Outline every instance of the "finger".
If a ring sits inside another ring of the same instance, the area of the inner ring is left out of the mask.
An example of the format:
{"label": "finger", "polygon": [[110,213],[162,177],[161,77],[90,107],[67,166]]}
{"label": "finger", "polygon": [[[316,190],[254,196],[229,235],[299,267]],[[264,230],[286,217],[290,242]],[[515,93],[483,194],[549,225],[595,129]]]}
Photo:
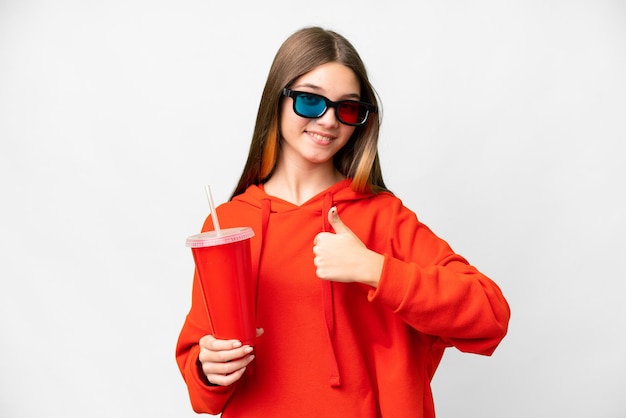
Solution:
{"label": "finger", "polygon": [[343,222],[339,216],[338,211],[336,206],[333,206],[328,213],[328,219],[336,234],[343,233],[347,232],[352,234],[352,232]]}
{"label": "finger", "polygon": [[206,335],[199,340],[199,345],[204,348],[215,351],[228,350],[241,347],[242,343],[238,340],[225,340],[217,339],[211,335]]}
{"label": "finger", "polygon": [[229,362],[236,361],[244,357],[253,352],[253,348],[249,346],[245,346],[237,349],[217,351],[201,348],[199,355],[199,359],[201,363],[225,363]]}
{"label": "finger", "polygon": [[321,232],[316,235],[316,236],[314,240],[313,251],[314,254],[318,255],[322,249],[322,247],[321,249],[322,244],[327,237],[327,235],[331,235],[331,233],[327,232]]}
{"label": "finger", "polygon": [[250,355],[242,359],[236,361],[225,363],[208,363],[202,365],[203,372],[210,383],[225,386],[229,385],[240,379],[247,368],[248,364],[254,360],[255,356],[254,355]]}
{"label": "finger", "polygon": [[255,357],[252,353],[249,355],[244,357],[236,360],[224,362],[206,362],[202,363],[202,370],[206,376],[214,375],[218,375],[225,376],[235,373],[239,370],[246,367]]}
{"label": "finger", "polygon": [[249,345],[241,346],[241,342],[234,340],[218,340],[211,336],[205,336],[200,341],[199,347],[200,345],[199,359],[202,364],[211,362],[216,363],[222,363],[229,362],[240,359],[253,352],[253,348]]}
{"label": "finger", "polygon": [[211,383],[216,385],[225,386],[230,386],[241,378],[246,369],[245,367],[240,369],[235,372],[228,375],[212,374],[206,375],[207,380]]}

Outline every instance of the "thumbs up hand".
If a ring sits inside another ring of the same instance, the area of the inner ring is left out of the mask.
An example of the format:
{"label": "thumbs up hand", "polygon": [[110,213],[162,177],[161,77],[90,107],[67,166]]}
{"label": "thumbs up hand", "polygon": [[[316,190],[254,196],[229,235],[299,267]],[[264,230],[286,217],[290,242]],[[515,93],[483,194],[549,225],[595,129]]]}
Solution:
{"label": "thumbs up hand", "polygon": [[336,233],[324,232],[320,233],[315,237],[313,250],[317,276],[321,279],[343,282],[358,282],[377,287],[382,271],[384,260],[383,256],[368,249],[358,237],[346,226],[338,215],[337,208],[333,206],[328,213],[329,222]]}

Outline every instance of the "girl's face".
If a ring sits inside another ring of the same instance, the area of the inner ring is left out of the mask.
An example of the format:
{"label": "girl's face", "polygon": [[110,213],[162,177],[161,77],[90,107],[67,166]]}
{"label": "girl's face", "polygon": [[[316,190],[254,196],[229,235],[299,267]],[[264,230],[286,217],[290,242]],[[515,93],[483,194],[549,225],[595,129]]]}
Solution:
{"label": "girl's face", "polygon": [[[310,169],[320,166],[327,166],[334,169],[332,158],[349,140],[356,127],[340,123],[336,116],[335,109],[329,107],[321,117],[313,119],[301,117],[293,112],[293,97],[284,97],[282,104],[280,123],[281,134],[283,139],[280,158],[284,163],[295,164],[302,168]],[[360,83],[354,72],[342,64],[333,62],[321,65],[298,78],[289,88],[293,91],[301,91],[321,95],[333,101],[346,100],[360,100]]]}

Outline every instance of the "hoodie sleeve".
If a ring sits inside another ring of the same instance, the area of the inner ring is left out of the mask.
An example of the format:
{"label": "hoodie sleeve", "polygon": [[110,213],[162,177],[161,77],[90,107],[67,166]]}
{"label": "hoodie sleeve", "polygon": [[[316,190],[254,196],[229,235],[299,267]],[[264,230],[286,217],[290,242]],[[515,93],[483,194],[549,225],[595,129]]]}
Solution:
{"label": "hoodie sleeve", "polygon": [[198,277],[194,275],[194,281],[192,295],[192,305],[179,336],[176,348],[176,359],[184,380],[187,386],[192,407],[195,412],[200,413],[218,414],[223,410],[224,406],[234,391],[236,384],[227,387],[219,386],[210,386],[204,377],[198,359],[200,350],[199,341],[202,337],[212,332],[198,283]]}
{"label": "hoodie sleeve", "polygon": [[453,252],[449,245],[418,220],[415,214],[406,208],[398,201],[389,217],[391,223],[388,227],[389,235],[383,270],[378,288],[370,290],[369,299],[385,304],[416,330],[440,338],[445,344],[454,346],[464,352],[491,355],[507,332],[510,315],[509,306],[498,286],[490,279],[468,263],[463,257]]}

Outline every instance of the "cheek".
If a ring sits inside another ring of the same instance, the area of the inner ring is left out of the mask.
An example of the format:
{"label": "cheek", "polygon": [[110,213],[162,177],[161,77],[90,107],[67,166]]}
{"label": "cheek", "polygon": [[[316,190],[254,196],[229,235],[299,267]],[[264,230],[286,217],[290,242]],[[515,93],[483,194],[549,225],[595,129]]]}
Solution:
{"label": "cheek", "polygon": [[279,116],[279,129],[283,138],[290,133],[296,133],[300,132],[307,126],[310,121],[309,119],[303,118],[295,114],[292,109],[291,102],[285,101],[281,108],[281,113]]}
{"label": "cheek", "polygon": [[342,124],[341,127],[340,138],[341,144],[342,146],[346,144],[349,140],[355,131],[356,127],[345,125]]}
{"label": "cheek", "polygon": [[287,98],[283,98],[283,99],[280,105],[280,110],[279,119],[282,123],[282,119],[286,117],[285,116],[293,113],[292,106],[292,102]]}

